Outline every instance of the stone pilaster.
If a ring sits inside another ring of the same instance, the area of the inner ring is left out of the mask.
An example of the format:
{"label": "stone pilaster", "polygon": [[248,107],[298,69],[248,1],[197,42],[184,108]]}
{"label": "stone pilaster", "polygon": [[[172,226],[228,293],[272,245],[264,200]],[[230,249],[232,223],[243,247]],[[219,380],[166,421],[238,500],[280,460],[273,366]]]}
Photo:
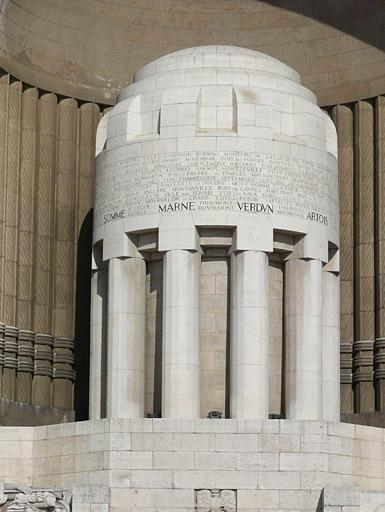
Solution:
{"label": "stone pilaster", "polygon": [[353,350],[353,378],[354,394],[355,412],[372,412],[374,409],[374,398],[373,375],[373,341],[367,340],[369,341],[358,341],[354,343]]}
{"label": "stone pilaster", "polygon": [[46,334],[37,334],[35,338],[35,367],[33,383],[32,402],[33,405],[51,406],[51,384],[53,372],[52,364],[53,360],[53,337]]}
{"label": "stone pilaster", "polygon": [[18,360],[17,377],[16,396],[16,400],[22,402],[31,403],[32,399],[32,385],[34,369],[34,342],[35,334],[31,331],[21,330],[19,331],[18,346]]}
{"label": "stone pilaster", "polygon": [[5,342],[4,338],[5,332],[5,324],[1,323],[0,324],[0,397],[2,397],[2,382],[4,367],[4,350]]}
{"label": "stone pilaster", "polygon": [[385,410],[385,338],[377,338],[374,343],[374,381],[376,400],[376,410]]}
{"label": "stone pilaster", "polygon": [[14,401],[16,392],[16,378],[18,362],[17,360],[18,344],[18,330],[16,327],[5,325],[5,333],[4,340],[5,338],[4,351],[4,367],[2,383],[2,390],[3,398]]}
{"label": "stone pilaster", "polygon": [[54,339],[53,352],[53,371],[52,394],[52,406],[58,408],[69,410],[73,409],[73,384],[75,375],[74,370],[74,342],[72,339],[64,337],[58,337]]}
{"label": "stone pilaster", "polygon": [[341,343],[340,348],[340,390],[341,412],[343,414],[350,414],[354,412],[353,376],[353,347],[352,343]]}

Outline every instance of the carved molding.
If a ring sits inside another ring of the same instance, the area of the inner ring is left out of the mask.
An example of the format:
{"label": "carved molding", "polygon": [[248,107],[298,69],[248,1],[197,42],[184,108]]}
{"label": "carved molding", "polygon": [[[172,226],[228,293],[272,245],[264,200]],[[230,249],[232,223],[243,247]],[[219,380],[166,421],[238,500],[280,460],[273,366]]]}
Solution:
{"label": "carved molding", "polygon": [[49,512],[71,512],[71,494],[63,490],[45,489],[36,489],[26,486],[21,486],[10,484],[4,484],[0,482],[0,512],[40,512],[44,511]]}
{"label": "carved molding", "polygon": [[205,489],[195,490],[195,508],[196,512],[236,512],[237,508],[236,501],[236,490]]}

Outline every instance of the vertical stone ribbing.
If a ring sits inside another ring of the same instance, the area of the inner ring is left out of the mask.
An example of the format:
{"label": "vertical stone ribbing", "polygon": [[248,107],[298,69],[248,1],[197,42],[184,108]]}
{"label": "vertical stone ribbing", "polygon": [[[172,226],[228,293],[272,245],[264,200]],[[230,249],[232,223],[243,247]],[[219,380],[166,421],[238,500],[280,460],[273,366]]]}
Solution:
{"label": "vertical stone ribbing", "polygon": [[[355,173],[354,179],[355,205],[355,280],[354,291],[355,313],[355,344],[360,343],[359,347],[354,347],[353,352],[359,355],[362,351],[361,343],[366,341],[365,347],[373,344],[375,333],[374,251],[374,120],[372,104],[366,101],[360,101],[355,105],[354,112]],[[371,351],[366,351],[365,358],[355,357],[353,382],[355,391],[355,412],[366,412],[374,409],[374,391],[368,380],[370,372],[370,355]],[[364,364],[364,368],[359,367],[360,361]],[[366,376],[362,381],[362,374]],[[373,360],[371,366],[373,373]]]}
{"label": "vertical stone ribbing", "polygon": [[77,186],[76,209],[76,240],[78,238],[82,224],[87,214],[93,205],[93,181],[94,177],[96,129],[100,116],[99,106],[89,103],[81,106],[78,112],[78,139],[77,148],[78,152],[77,163]]}
{"label": "vertical stone ribbing", "polygon": [[26,330],[20,330],[18,340],[18,364],[17,371],[16,400],[30,404],[32,400],[32,384],[34,369],[34,340],[35,336],[33,332]]}
{"label": "vertical stone ribbing", "polygon": [[341,413],[353,413],[353,398],[351,356],[347,358],[347,354],[351,354],[354,337],[354,192],[353,188],[354,168],[353,112],[349,106],[339,105],[333,108],[332,116],[337,128],[338,140],[339,174],[340,220],[340,259],[341,263],[340,274],[340,296],[341,352]]}
{"label": "vertical stone ribbing", "polygon": [[21,113],[22,82],[15,82],[10,85],[9,92],[7,139],[6,162],[5,232],[4,234],[5,250],[5,256],[3,280],[4,284],[3,309],[3,321],[14,326],[16,322],[17,275],[18,235],[19,213],[19,177],[20,155]]}
{"label": "vertical stone ribbing", "polygon": [[56,172],[55,195],[55,227],[53,297],[54,304],[53,317],[53,335],[58,336],[73,336],[74,324],[74,303],[75,248],[75,220],[76,186],[77,140],[77,124],[78,118],[76,101],[72,99],[64,99],[58,105],[57,125]]}
{"label": "vertical stone ribbing", "polygon": [[52,364],[53,360],[53,337],[49,335],[39,334],[35,336],[35,363],[32,396],[32,404],[49,407],[51,406],[51,384],[53,372]]}
{"label": "vertical stone ribbing", "polygon": [[5,341],[4,346],[4,367],[2,383],[2,397],[8,400],[14,400],[16,393],[16,376],[18,363],[17,359],[18,345],[18,329],[15,327],[6,325],[4,337]]}
{"label": "vertical stone ribbing", "polygon": [[3,397],[2,390],[2,383],[4,367],[4,356],[5,338],[4,340],[5,334],[5,325],[2,323],[0,323],[0,397]]}
{"label": "vertical stone ribbing", "polygon": [[6,164],[7,160],[7,133],[8,111],[9,89],[9,76],[7,75],[0,78],[0,132],[2,135],[0,138],[0,199],[1,197],[0,206],[0,319],[4,320],[4,286],[5,264],[5,235],[6,213],[6,201],[7,195],[6,180],[7,168]]}
{"label": "vertical stone ribbing", "polygon": [[19,191],[20,197],[18,205],[19,209],[18,240],[17,269],[17,312],[16,325],[23,329],[30,329],[32,325],[32,295],[34,256],[33,250],[34,234],[35,168],[38,93],[37,89],[31,88],[23,92],[22,101],[21,134],[20,169]]}
{"label": "vertical stone ribbing", "polygon": [[73,409],[73,395],[74,367],[74,343],[72,339],[64,337],[58,337],[54,339],[53,352],[53,370],[52,393],[52,407],[68,410]]}
{"label": "vertical stone ribbing", "polygon": [[375,328],[374,361],[375,403],[376,410],[383,410],[385,406],[385,295],[384,291],[385,287],[385,164],[385,97],[377,97],[375,101],[375,165],[374,188],[375,212],[375,237],[374,241],[375,247],[374,255],[375,281]]}
{"label": "vertical stone ribbing", "polygon": [[34,230],[34,252],[35,256],[33,282],[33,330],[38,333],[52,332],[52,308],[53,298],[52,294],[53,270],[53,252],[54,228],[55,174],[56,170],[55,159],[57,98],[52,94],[45,94],[39,99],[38,110],[39,135],[37,152],[38,156],[37,165],[37,174],[35,190],[35,200],[36,204]]}

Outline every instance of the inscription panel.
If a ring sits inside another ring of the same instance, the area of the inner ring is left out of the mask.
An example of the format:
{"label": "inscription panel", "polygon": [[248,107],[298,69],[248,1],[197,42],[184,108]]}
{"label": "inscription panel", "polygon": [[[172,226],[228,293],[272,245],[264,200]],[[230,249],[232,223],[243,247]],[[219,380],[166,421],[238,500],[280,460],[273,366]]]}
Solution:
{"label": "inscription panel", "polygon": [[326,168],[314,163],[288,157],[269,154],[222,152],[184,152],[139,156],[98,169],[96,196],[95,220],[97,225],[127,217],[158,213],[173,213],[186,210],[201,211],[233,211],[251,214],[275,214],[306,218],[337,228],[337,178]]}

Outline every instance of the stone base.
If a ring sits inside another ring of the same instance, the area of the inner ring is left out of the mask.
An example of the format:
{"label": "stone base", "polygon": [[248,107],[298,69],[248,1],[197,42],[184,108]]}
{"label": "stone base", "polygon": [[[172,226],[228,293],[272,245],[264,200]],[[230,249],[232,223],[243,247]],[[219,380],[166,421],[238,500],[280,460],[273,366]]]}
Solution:
{"label": "stone base", "polygon": [[36,406],[22,402],[13,401],[0,398],[0,426],[32,426],[52,424],[56,424],[64,422],[71,422],[75,420],[75,410],[66,410],[50,407]]}
{"label": "stone base", "polygon": [[[73,512],[119,511],[136,512],[196,511],[222,510],[243,512],[264,510],[350,512],[373,512],[383,505],[385,511],[385,431],[372,427],[328,422],[279,420],[253,421],[219,420],[116,419],[71,423],[41,427],[4,427],[0,429],[0,480],[43,488],[73,489]],[[100,495],[107,496],[102,504]]]}

